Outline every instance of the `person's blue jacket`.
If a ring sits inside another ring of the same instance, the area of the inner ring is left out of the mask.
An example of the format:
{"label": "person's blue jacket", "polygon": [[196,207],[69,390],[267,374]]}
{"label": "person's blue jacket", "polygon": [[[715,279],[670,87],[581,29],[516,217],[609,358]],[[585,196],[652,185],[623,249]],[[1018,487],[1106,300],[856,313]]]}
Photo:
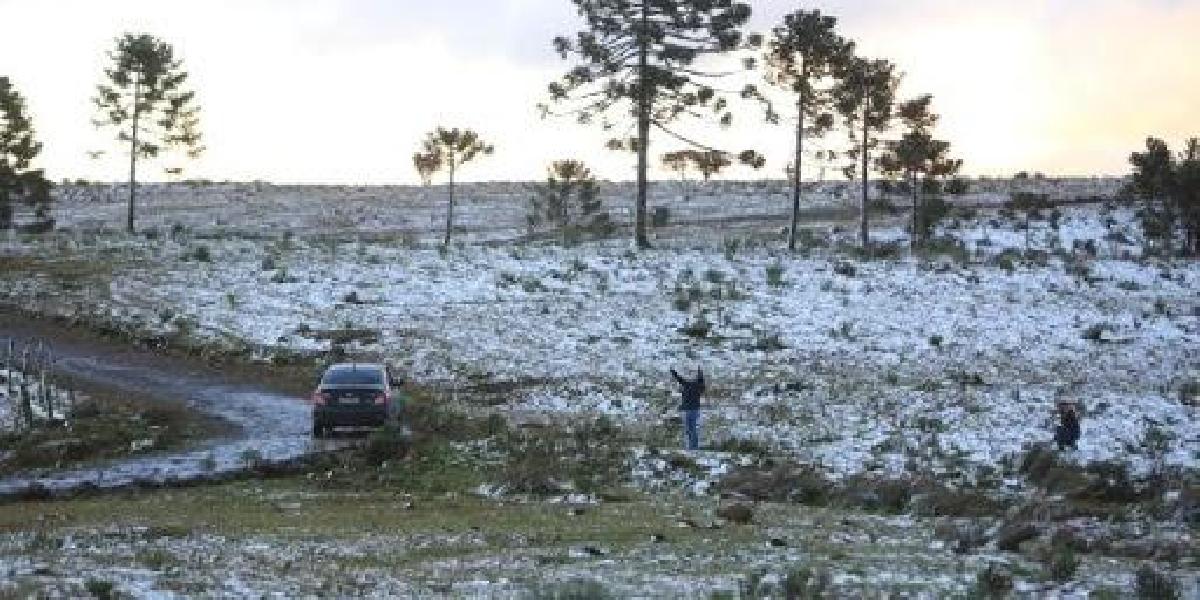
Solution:
{"label": "person's blue jacket", "polygon": [[701,370],[697,368],[697,376],[695,380],[688,380],[683,378],[672,368],[671,373],[681,387],[682,396],[682,400],[678,410],[684,411],[693,410],[699,410],[700,406],[700,399],[705,390],[705,383],[704,376]]}

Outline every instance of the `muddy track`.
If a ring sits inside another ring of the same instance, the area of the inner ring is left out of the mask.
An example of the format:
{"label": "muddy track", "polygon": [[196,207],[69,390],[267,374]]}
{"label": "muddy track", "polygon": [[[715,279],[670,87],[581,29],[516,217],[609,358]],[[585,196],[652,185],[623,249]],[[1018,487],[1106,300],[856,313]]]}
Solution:
{"label": "muddy track", "polygon": [[228,476],[258,464],[284,463],[339,446],[339,441],[314,443],[310,435],[310,409],[304,399],[261,383],[269,377],[254,377],[253,370],[235,369],[233,374],[183,358],[130,347],[77,330],[0,311],[0,338],[39,339],[52,343],[57,360],[56,371],[81,391],[100,390],[108,394],[129,394],[157,401],[181,401],[199,412],[228,424],[219,436],[182,451],[150,455],[101,463],[93,466],[0,479],[0,498],[25,495],[32,489],[40,494],[61,495],[83,490],[109,489],[153,485],[169,485]]}

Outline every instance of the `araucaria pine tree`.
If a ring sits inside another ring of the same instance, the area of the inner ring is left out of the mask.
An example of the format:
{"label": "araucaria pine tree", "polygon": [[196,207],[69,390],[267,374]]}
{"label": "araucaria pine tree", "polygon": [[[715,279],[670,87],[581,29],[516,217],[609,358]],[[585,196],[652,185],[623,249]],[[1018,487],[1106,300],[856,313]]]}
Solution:
{"label": "araucaria pine tree", "polygon": [[597,234],[605,234],[610,227],[609,214],[602,211],[602,203],[599,197],[597,183],[589,168],[582,162],[575,160],[558,160],[549,165],[546,183],[534,188],[528,219],[531,230],[547,225],[552,226],[560,233],[562,242],[567,243],[575,239],[585,230]]}
{"label": "araucaria pine tree", "polygon": [[789,176],[792,181],[792,214],[788,244],[789,250],[795,250],[800,206],[805,134],[821,137],[833,126],[831,85],[834,75],[845,68],[852,57],[854,45],[836,33],[836,18],[814,11],[800,10],[786,16],[782,24],[774,28],[767,42],[766,59],[768,81],[794,95],[796,120],[794,159]]}
{"label": "araucaria pine tree", "polygon": [[[728,97],[713,87],[718,79],[744,71],[740,69],[713,70],[711,57],[758,46],[762,39],[744,36],[742,29],[752,13],[748,4],[731,0],[572,0],[587,26],[572,38],[557,37],[553,45],[563,60],[574,60],[575,65],[562,79],[549,85],[550,98],[557,108],[542,107],[545,114],[571,114],[583,125],[598,121],[606,131],[618,126],[611,112],[616,111],[618,120],[631,116],[637,129],[632,138],[610,140],[609,148],[637,152],[637,195],[635,209],[635,240],[639,247],[648,247],[646,202],[651,128],[656,128],[689,144],[711,150],[669,128],[680,116],[713,117],[725,127],[733,121]],[[744,162],[762,164],[757,154],[746,150],[738,156]],[[747,85],[739,94],[744,97],[761,98],[755,86]],[[742,67],[753,67],[753,59],[745,58]]]}
{"label": "araucaria pine tree", "polygon": [[188,158],[197,158],[203,151],[199,129],[199,109],[195,102],[195,93],[185,87],[189,76],[170,44],[148,34],[126,34],[116,40],[116,48],[107,54],[112,63],[105,70],[104,82],[97,86],[97,94],[93,101],[101,116],[94,121],[97,127],[111,127],[118,130],[118,141],[129,144],[130,172],[127,230],[131,233],[135,231],[135,219],[137,162],[139,158],[151,159],[159,156],[163,151],[176,148],[184,150]]}
{"label": "araucaria pine tree", "polygon": [[923,95],[898,105],[896,115],[906,129],[900,139],[888,141],[885,146],[885,153],[879,157],[880,170],[889,175],[902,175],[909,188],[912,201],[912,243],[914,247],[926,240],[940,215],[926,199],[925,190],[935,186],[938,179],[954,175],[961,167],[963,161],[949,158],[950,142],[933,138],[932,130],[940,117],[929,110],[933,96]]}
{"label": "araucaria pine tree", "polygon": [[1167,252],[1171,251],[1172,243],[1178,232],[1182,231],[1184,251],[1193,255],[1200,254],[1200,139],[1194,138],[1188,140],[1177,161],[1164,140],[1149,137],[1146,142],[1146,152],[1131,154],[1130,161],[1134,168],[1131,185],[1132,191],[1146,202],[1140,212],[1147,237],[1159,240]]}
{"label": "araucaria pine tree", "polygon": [[[895,66],[887,60],[854,58],[839,72],[839,81],[833,92],[838,112],[842,115],[854,148],[847,154],[859,160],[861,183],[861,207],[860,238],[864,250],[870,247],[869,222],[869,179],[870,151],[878,145],[878,136],[888,129],[892,121],[895,92],[900,80],[895,73]],[[847,173],[853,175],[852,167]]]}
{"label": "araucaria pine tree", "polygon": [[476,132],[457,128],[449,129],[439,127],[434,131],[428,134],[419,157],[422,153],[434,169],[432,174],[444,170],[448,172],[449,194],[444,246],[449,246],[454,222],[455,192],[455,177],[458,169],[482,155],[491,155],[494,150],[493,146],[484,142]]}
{"label": "araucaria pine tree", "polygon": [[42,171],[31,169],[33,161],[41,151],[42,145],[35,141],[34,132],[31,120],[27,114],[24,100],[7,77],[0,77],[0,230],[11,229],[14,223],[15,205],[22,204],[32,207],[41,220],[49,220],[50,194],[50,184],[45,178]]}

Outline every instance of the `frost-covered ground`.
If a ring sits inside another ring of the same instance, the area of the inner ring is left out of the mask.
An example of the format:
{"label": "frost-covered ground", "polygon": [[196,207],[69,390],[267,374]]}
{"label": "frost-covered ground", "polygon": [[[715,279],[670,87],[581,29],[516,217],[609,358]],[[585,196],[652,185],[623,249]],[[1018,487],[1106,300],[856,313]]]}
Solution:
{"label": "frost-covered ground", "polygon": [[[921,598],[963,597],[974,591],[978,574],[991,564],[1009,573],[1017,598],[1088,598],[1090,593],[1127,595],[1133,592],[1138,561],[1129,554],[1083,556],[1070,582],[1045,578],[1041,562],[987,547],[963,554],[944,533],[959,525],[956,521],[859,513],[775,504],[757,505],[752,524],[736,525],[716,516],[717,504],[668,498],[629,503],[580,505],[558,502],[500,504],[451,496],[423,500],[390,493],[328,493],[284,483],[258,482],[98,501],[70,500],[37,517],[38,527],[0,536],[0,594],[78,597],[107,585],[119,594],[140,597],[551,597],[780,597],[782,578],[807,571],[826,579],[825,597],[850,598],[906,597]],[[1055,527],[1103,545],[1115,535],[1134,535],[1152,547],[1187,547],[1195,538],[1173,525],[1134,534],[1079,518]],[[1175,583],[1182,599],[1197,591],[1196,572],[1183,570]],[[31,508],[18,505],[4,523],[29,515]],[[997,529],[1001,522],[988,518],[980,527]]]}
{"label": "frost-covered ground", "polygon": [[[166,232],[174,227],[260,234],[276,234],[282,229],[318,230],[329,233],[405,236],[417,240],[438,241],[445,217],[446,187],[377,186],[361,187],[222,183],[203,185],[178,183],[141,185],[138,193],[147,200],[139,211],[141,227]],[[790,207],[790,186],[782,180],[718,181],[704,183],[654,182],[649,189],[649,206],[668,210],[677,229],[693,224],[725,220],[724,230],[738,229],[743,223],[777,219],[780,224]],[[457,228],[461,229],[460,239],[472,241],[507,240],[527,234],[526,206],[533,193],[532,185],[524,182],[459,184]],[[1045,180],[975,180],[957,202],[967,205],[997,205],[1005,202],[1013,191],[1044,193],[1051,200],[1111,199],[1117,196],[1126,182],[1109,177]],[[127,185],[69,185],[56,188],[59,209],[55,215],[59,226],[79,230],[120,227],[124,222]],[[806,183],[804,207],[818,216],[857,207],[857,185],[843,181]],[[601,182],[598,195],[615,223],[631,224],[634,187],[629,183]],[[898,197],[893,202],[907,206],[908,198]]]}
{"label": "frost-covered ground", "polygon": [[[841,185],[831,185],[816,204],[832,210],[807,225],[804,250],[794,255],[780,250],[785,199],[782,184],[720,184],[681,200],[677,189],[660,183],[654,204],[668,204],[677,224],[657,231],[655,249],[634,253],[625,239],[570,246],[512,241],[523,232],[522,190],[516,184],[468,187],[463,240],[445,252],[433,245],[441,215],[440,191],[422,200],[420,189],[182,187],[149,193],[145,223],[157,232],[132,238],[99,227],[120,225],[121,200],[64,202],[58,221],[71,229],[44,237],[0,240],[0,302],[126,332],[153,344],[199,344],[210,350],[245,352],[256,359],[316,358],[329,349],[329,330],[363,330],[373,339],[348,348],[399,366],[444,398],[520,422],[575,423],[605,415],[635,434],[633,479],[649,501],[585,506],[578,531],[555,538],[566,521],[506,525],[490,519],[522,509],[521,499],[487,498],[499,514],[470,521],[387,529],[408,519],[408,500],[347,493],[265,492],[248,483],[231,494],[266,513],[243,530],[228,524],[229,514],[167,530],[137,528],[145,521],[65,518],[45,531],[0,535],[0,581],[76,596],[89,578],[138,595],[527,595],[537,587],[578,580],[602,580],[608,592],[620,596],[696,596],[719,590],[734,592],[758,571],[768,584],[798,565],[826,566],[843,597],[868,596],[882,588],[919,597],[967,594],[986,564],[1003,562],[1015,574],[1016,591],[1025,597],[1086,597],[1091,590],[1130,590],[1140,559],[1165,560],[1187,594],[1197,590],[1196,556],[1173,560],[1159,556],[1156,544],[1195,548],[1194,531],[1179,520],[1136,515],[1105,521],[1091,516],[1037,518],[1042,541],[1054,536],[1046,522],[1104,540],[1108,551],[1087,555],[1071,583],[1050,582],[1028,562],[1038,551],[998,552],[993,539],[1005,518],[997,515],[975,524],[989,531],[985,547],[958,554],[938,529],[947,522],[759,504],[755,528],[715,524],[715,482],[749,459],[744,452],[696,453],[685,462],[653,449],[676,444],[675,389],[666,371],[704,369],[710,385],[704,422],[705,445],[718,449],[763,446],[771,459],[815,465],[836,479],[866,473],[936,475],[946,485],[985,483],[984,490],[1041,501],[1040,490],[1019,481],[1013,459],[1030,443],[1050,439],[1056,400],[1077,401],[1083,408],[1083,439],[1066,461],[1126,463],[1139,473],[1161,465],[1194,470],[1200,460],[1200,426],[1186,384],[1200,380],[1200,267],[1196,263],[1147,257],[1132,210],[1097,205],[1063,207],[1058,217],[1032,221],[986,209],[950,220],[943,234],[964,242],[943,255],[862,260],[853,249],[853,222],[837,222]],[[963,204],[996,205],[1011,190],[1046,191],[1059,200],[1113,196],[1120,182],[1093,179],[1073,182],[978,182]],[[370,515],[344,531],[319,528],[321,516],[332,510],[362,510]],[[902,245],[904,214],[878,222],[872,237]],[[148,496],[140,514],[183,501],[191,491]],[[606,201],[616,213],[629,190],[606,189]],[[568,511],[568,506],[534,502],[531,512]],[[421,518],[443,518],[459,511],[434,506]],[[146,516],[147,526],[179,520]]]}
{"label": "frost-covered ground", "polygon": [[[108,234],[64,233],[18,248],[22,255],[106,265],[103,286],[40,274],[5,279],[0,289],[13,302],[44,311],[118,324],[159,339],[187,338],[223,348],[247,348],[259,355],[327,350],[330,343],[314,332],[335,329],[378,330],[378,341],[356,349],[395,362],[419,382],[456,388],[502,390],[487,402],[515,418],[575,419],[603,413],[635,427],[659,427],[674,408],[668,368],[705,369],[711,388],[705,426],[706,440],[751,439],[842,474],[930,469],[960,471],[993,464],[1050,435],[1056,400],[1078,401],[1086,412],[1079,461],[1121,460],[1142,471],[1158,459],[1169,465],[1196,466],[1200,429],[1193,408],[1180,403],[1179,388],[1200,370],[1200,268],[1193,262],[1141,260],[1142,243],[1130,209],[1063,208],[1057,222],[1037,221],[1025,232],[1022,221],[987,211],[952,221],[946,233],[966,242],[966,259],[857,260],[837,245],[850,240],[822,225],[811,230],[805,253],[788,256],[772,233],[725,235],[718,223],[703,237],[662,235],[653,251],[633,252],[624,240],[569,247],[528,244],[454,246],[448,253],[422,244],[332,236],[297,207],[290,231],[249,238],[204,228],[148,240]],[[468,204],[465,220],[498,220],[499,208]],[[1163,432],[1170,441],[1163,456],[1152,455],[1142,442]],[[884,224],[875,238],[904,240],[900,226]],[[1040,262],[1026,262],[1011,251],[1046,250]]]}

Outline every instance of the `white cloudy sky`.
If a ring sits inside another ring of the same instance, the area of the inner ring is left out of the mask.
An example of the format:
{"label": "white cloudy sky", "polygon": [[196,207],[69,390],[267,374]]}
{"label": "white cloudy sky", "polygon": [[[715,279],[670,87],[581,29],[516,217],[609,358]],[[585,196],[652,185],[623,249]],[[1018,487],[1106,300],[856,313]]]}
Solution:
{"label": "white cloudy sky", "polygon": [[[462,172],[466,179],[527,179],[540,177],[547,161],[565,157],[584,158],[603,178],[631,178],[632,159],[602,149],[605,134],[563,121],[542,121],[534,108],[548,83],[566,68],[550,48],[551,37],[578,29],[570,0],[18,0],[0,0],[0,75],[10,76],[26,97],[45,148],[41,163],[53,178],[121,179],[124,171],[110,137],[92,128],[91,96],[115,37],[124,32],[152,32],[177,46],[200,96],[208,153],[188,166],[188,176],[285,182],[404,183],[415,181],[409,161],[424,132],[439,124],[474,128],[497,146],[497,153]],[[1175,141],[1200,133],[1200,41],[1200,0],[828,0],[802,4],[841,16],[843,33],[858,41],[862,54],[890,58],[906,75],[901,94],[932,93],[943,120],[940,129],[973,174],[1003,174],[1025,169],[1057,174],[1124,173],[1126,156],[1150,133]],[[714,136],[718,146],[734,149],[754,146],[772,158],[765,174],[779,177],[792,136],[785,128],[771,128],[748,112],[732,130]],[[755,30],[764,31],[800,5],[793,0],[752,0]],[[677,144],[659,136],[654,151],[674,150]],[[109,149],[109,159],[90,160],[88,150]],[[162,164],[146,168],[148,178],[160,177]]]}

